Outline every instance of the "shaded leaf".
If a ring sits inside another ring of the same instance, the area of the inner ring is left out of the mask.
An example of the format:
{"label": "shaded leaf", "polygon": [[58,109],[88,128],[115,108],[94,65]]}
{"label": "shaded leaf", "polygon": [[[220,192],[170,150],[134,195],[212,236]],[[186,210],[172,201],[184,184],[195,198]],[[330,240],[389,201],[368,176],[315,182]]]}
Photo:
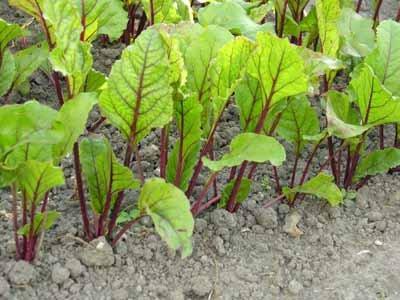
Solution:
{"label": "shaded leaf", "polygon": [[2,54],[9,43],[10,42],[15,39],[24,36],[26,33],[19,25],[15,24],[10,24],[8,23],[4,20],[0,18],[0,54]]}
{"label": "shaded leaf", "polygon": [[[250,192],[251,186],[252,181],[251,180],[247,178],[243,178],[240,183],[239,191],[238,192],[235,199],[236,203],[240,204],[244,202],[247,198]],[[220,201],[218,203],[218,207],[221,208],[225,208],[227,204],[233,188],[235,184],[235,180],[231,180],[223,189]]]}

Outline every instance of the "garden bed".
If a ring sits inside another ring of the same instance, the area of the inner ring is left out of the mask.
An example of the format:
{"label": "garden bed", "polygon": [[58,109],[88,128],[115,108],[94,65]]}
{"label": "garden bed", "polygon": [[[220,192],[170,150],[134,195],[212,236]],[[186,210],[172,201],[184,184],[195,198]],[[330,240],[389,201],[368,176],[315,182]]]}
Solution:
{"label": "garden bed", "polygon": [[[33,265],[14,259],[15,246],[12,235],[11,202],[7,191],[0,192],[0,299],[215,299],[400,299],[400,205],[400,178],[398,174],[376,176],[360,189],[354,199],[345,199],[343,205],[332,209],[326,202],[309,197],[294,209],[284,204],[276,204],[269,208],[262,207],[273,198],[272,184],[268,179],[272,172],[270,166],[263,166],[257,170],[250,197],[234,215],[220,209],[203,212],[195,221],[193,255],[183,260],[178,254],[168,249],[156,234],[150,221],[144,219],[129,231],[114,251],[110,250],[97,257],[93,252],[92,246],[79,237],[82,231],[79,203],[74,197],[74,180],[71,157],[64,162],[67,184],[50,195],[50,206],[62,214],[52,230],[47,233],[39,256]],[[231,139],[240,131],[237,110],[233,105],[225,112],[216,136],[217,156],[226,151]],[[158,150],[159,132],[155,131],[143,140],[140,150],[145,177],[158,176]],[[105,48],[99,43],[94,48],[95,68],[107,73],[124,47],[118,44]],[[55,106],[56,95],[44,76],[38,71],[31,80],[30,98],[35,98]],[[99,131],[109,137],[117,154],[123,151],[123,142],[118,132],[109,125],[104,125]],[[0,17],[20,24],[28,19],[2,2]],[[394,12],[395,1],[384,1],[382,15]],[[279,168],[283,185],[290,180],[289,169]],[[328,151],[321,151],[315,161],[326,161]],[[137,192],[130,192],[126,202],[130,203],[137,198]],[[93,112],[91,118],[96,121],[99,113]],[[286,159],[291,165],[295,158],[290,156]],[[298,223],[298,228],[292,227],[289,223]],[[13,101],[19,102],[18,95]]]}

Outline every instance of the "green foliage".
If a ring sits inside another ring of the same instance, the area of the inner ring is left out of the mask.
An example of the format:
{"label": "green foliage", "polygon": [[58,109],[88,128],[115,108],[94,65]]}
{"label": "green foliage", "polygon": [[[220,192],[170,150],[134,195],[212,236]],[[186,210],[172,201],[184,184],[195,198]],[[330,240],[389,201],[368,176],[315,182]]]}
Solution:
{"label": "green foliage", "polygon": [[[59,217],[60,215],[58,212],[54,211],[48,211],[43,213],[41,212],[37,213],[34,218],[33,234],[38,235],[42,230],[46,230],[50,229],[55,222]],[[18,235],[28,236],[30,232],[31,226],[30,224],[26,224],[18,230]]]}
{"label": "green foliage", "polygon": [[181,249],[183,258],[192,254],[192,245],[191,238],[194,227],[194,221],[190,209],[189,201],[181,190],[159,178],[155,178],[146,182],[141,192],[138,202],[138,209],[144,214],[148,215],[152,218],[156,231],[165,242],[173,249]]}
{"label": "green foliage", "polygon": [[251,133],[243,133],[236,136],[232,141],[230,145],[230,152],[226,154],[218,161],[212,161],[207,158],[203,158],[203,164],[214,172],[217,172],[227,167],[232,167],[240,165],[242,162],[247,161],[262,163],[269,161],[275,166],[280,166],[286,158],[285,150],[282,145],[273,138],[263,135]]}
{"label": "green foliage", "polygon": [[340,44],[340,40],[339,35],[337,24],[340,18],[340,2],[336,0],[316,0],[316,9],[318,20],[319,35],[321,44],[321,49],[324,54],[331,57],[336,57],[339,49]]}
{"label": "green foliage", "polygon": [[295,187],[291,189],[289,188],[284,188],[283,193],[288,197],[290,201],[293,201],[295,193],[299,193],[308,194],[327,200],[331,206],[336,206],[340,204],[343,200],[343,196],[341,191],[336,185],[333,181],[334,177],[323,172],[303,184]]}

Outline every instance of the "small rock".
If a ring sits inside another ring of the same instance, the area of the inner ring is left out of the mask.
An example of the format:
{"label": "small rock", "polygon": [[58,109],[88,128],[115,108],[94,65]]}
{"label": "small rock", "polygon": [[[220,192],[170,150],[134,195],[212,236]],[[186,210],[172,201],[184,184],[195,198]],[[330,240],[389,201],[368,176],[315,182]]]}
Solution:
{"label": "small rock", "polygon": [[303,289],[303,285],[297,281],[295,280],[291,280],[288,286],[288,289],[291,294],[295,295],[299,294],[302,290]]}
{"label": "small rock", "polygon": [[368,213],[367,216],[369,222],[374,222],[381,221],[383,219],[383,215],[380,212],[376,211],[372,211]]}
{"label": "small rock", "polygon": [[212,290],[213,286],[210,280],[207,276],[199,276],[192,278],[192,279],[189,286],[190,286],[191,291],[197,296],[202,297],[207,296],[210,292]]}
{"label": "small rock", "polygon": [[258,212],[257,211],[255,216],[256,220],[259,224],[263,226],[267,229],[272,229],[276,228],[278,224],[278,220],[276,212],[273,208],[262,208]]}
{"label": "small rock", "polygon": [[330,207],[328,211],[329,215],[330,218],[332,219],[336,219],[340,217],[341,216],[341,212],[340,208],[336,207]]}
{"label": "small rock", "polygon": [[387,226],[387,222],[384,220],[376,222],[375,226],[377,230],[382,231],[380,232],[384,232]]}
{"label": "small rock", "polygon": [[127,290],[122,288],[120,289],[118,289],[112,292],[112,299],[115,300],[125,300],[129,298],[129,294]]}
{"label": "small rock", "polygon": [[216,250],[219,256],[222,256],[226,254],[226,251],[224,246],[224,242],[221,237],[217,236],[213,238],[212,244]]}
{"label": "small rock", "polygon": [[211,222],[215,225],[219,227],[223,227],[230,228],[232,229],[236,227],[237,223],[235,216],[224,209],[215,209],[211,214]]}
{"label": "small rock", "polygon": [[24,285],[29,284],[31,280],[35,277],[35,271],[33,266],[27,262],[22,260],[21,260],[17,262],[16,262],[10,271],[8,275],[9,279],[13,284],[20,285]]}
{"label": "small rock", "polygon": [[280,214],[285,214],[289,213],[290,209],[290,207],[286,204],[280,204],[278,208],[279,215]]}
{"label": "small rock", "polygon": [[357,207],[361,209],[365,209],[368,208],[368,200],[370,197],[370,190],[368,186],[364,186],[358,190],[356,198],[356,203]]}
{"label": "small rock", "polygon": [[303,233],[297,226],[297,225],[301,219],[301,215],[297,212],[295,210],[294,212],[286,216],[285,220],[285,224],[283,227],[283,231],[287,233],[291,236],[294,237],[298,237],[302,235]]}
{"label": "small rock", "polygon": [[79,277],[83,272],[84,272],[85,268],[78,259],[74,258],[72,258],[67,260],[65,266],[70,272],[72,277],[75,278]]}
{"label": "small rock", "polygon": [[70,275],[70,271],[66,268],[63,267],[59,264],[57,264],[53,266],[51,277],[53,282],[57,284],[61,284],[66,281],[69,277]]}
{"label": "small rock", "polygon": [[123,241],[119,241],[116,245],[115,249],[116,253],[122,256],[125,256],[128,252],[128,248],[125,242]]}
{"label": "small rock", "polygon": [[10,289],[9,283],[7,281],[4,277],[0,277],[0,296],[4,296],[8,294]]}
{"label": "small rock", "polygon": [[195,224],[195,231],[199,233],[201,233],[205,231],[207,227],[207,221],[201,218],[197,218],[199,219],[196,219]]}
{"label": "small rock", "polygon": [[377,240],[373,243],[377,246],[383,246],[384,243],[382,241],[378,240]]}
{"label": "small rock", "polygon": [[115,259],[112,247],[109,245],[104,237],[100,237],[94,240],[93,240],[84,248],[82,250],[80,254],[80,258],[81,262],[87,266],[110,266],[114,264]]}

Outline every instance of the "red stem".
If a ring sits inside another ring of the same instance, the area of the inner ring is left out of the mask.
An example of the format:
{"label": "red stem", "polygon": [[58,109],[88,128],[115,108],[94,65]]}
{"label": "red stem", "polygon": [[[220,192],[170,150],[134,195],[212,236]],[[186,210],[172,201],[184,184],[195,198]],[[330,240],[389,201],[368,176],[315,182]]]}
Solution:
{"label": "red stem", "polygon": [[378,0],[375,10],[373,18],[374,22],[373,27],[375,29],[379,23],[379,14],[381,6],[383,2],[383,0]]}
{"label": "red stem", "polygon": [[233,212],[235,208],[236,204],[236,197],[240,189],[241,182],[244,175],[245,170],[248,164],[248,161],[244,161],[241,165],[240,169],[239,169],[237,177],[228,200],[227,206],[227,210],[230,212]]}
{"label": "red stem", "polygon": [[106,118],[102,116],[90,126],[87,127],[87,131],[91,133],[93,133],[105,122]]}
{"label": "red stem", "polygon": [[400,22],[400,4],[397,12],[397,15],[395,20],[398,22]]}
{"label": "red stem", "polygon": [[337,167],[337,163],[335,158],[334,149],[333,140],[331,136],[329,136],[327,140],[328,150],[329,158],[331,166],[332,173],[335,179],[336,184],[339,184],[338,179]]}
{"label": "red stem", "polygon": [[384,140],[385,138],[384,129],[384,125],[380,125],[379,128],[379,147],[381,150],[385,148]]}
{"label": "red stem", "polygon": [[13,184],[11,188],[12,196],[12,213],[13,223],[14,235],[14,239],[16,247],[16,259],[18,260],[21,256],[21,249],[19,240],[18,235],[18,228],[19,230],[18,221],[18,216],[17,201],[18,201],[17,197],[17,193],[15,184]]}
{"label": "red stem", "polygon": [[132,226],[140,220],[143,216],[142,216],[137,217],[137,218],[126,223],[122,228],[117,234],[115,238],[113,239],[112,243],[112,247],[115,247],[117,243],[121,238],[131,227]]}
{"label": "red stem", "polygon": [[292,171],[291,179],[290,184],[291,189],[294,185],[295,180],[296,176],[297,169],[299,157],[299,153],[296,149],[295,159]]}
{"label": "red stem", "polygon": [[164,126],[161,131],[160,144],[160,176],[161,178],[165,178],[166,176],[166,170],[167,162],[168,156],[167,158],[168,152],[168,137],[167,126]]}
{"label": "red stem", "polygon": [[219,195],[215,196],[204,204],[200,206],[200,207],[196,212],[194,215],[195,216],[199,215],[199,214],[213,205],[219,202],[221,197],[222,196]]}
{"label": "red stem", "polygon": [[358,0],[356,8],[356,12],[359,13],[361,8],[362,2],[362,0]]}
{"label": "red stem", "polygon": [[113,170],[112,157],[110,157],[111,161],[110,166],[110,175],[109,173],[110,178],[105,204],[103,211],[98,221],[97,236],[98,237],[104,235],[104,222],[108,215],[110,210],[112,199],[112,195],[113,175]]}
{"label": "red stem", "polygon": [[218,174],[218,172],[214,172],[209,178],[207,182],[197,199],[193,204],[191,208],[192,213],[193,215],[197,215],[202,204],[203,199],[207,196],[208,191],[211,186],[216,178]]}

